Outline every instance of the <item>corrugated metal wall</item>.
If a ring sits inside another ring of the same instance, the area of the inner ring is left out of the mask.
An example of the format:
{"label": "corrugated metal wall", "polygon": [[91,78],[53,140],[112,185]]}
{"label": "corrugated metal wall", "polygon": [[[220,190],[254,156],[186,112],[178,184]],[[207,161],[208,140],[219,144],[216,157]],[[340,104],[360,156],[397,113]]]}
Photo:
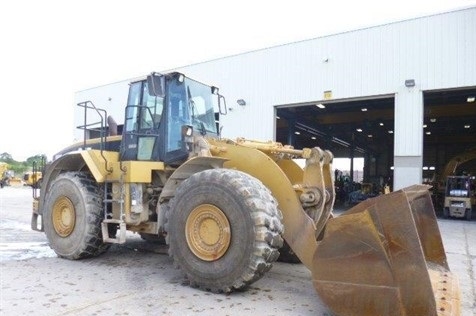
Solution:
{"label": "corrugated metal wall", "polygon": [[[221,119],[224,137],[233,138],[240,136],[254,139],[269,140],[274,139],[274,106],[315,102],[324,100],[324,91],[332,91],[333,100],[361,97],[371,97],[381,95],[396,95],[395,156],[406,162],[408,157],[417,157],[411,161],[421,161],[422,151],[422,122],[423,110],[422,91],[469,86],[476,86],[476,7],[461,10],[303,41],[215,60],[176,69],[197,80],[220,87],[221,93],[226,97],[229,113]],[[115,102],[122,100],[121,114],[126,101],[127,91],[118,91],[125,88],[125,83],[119,83],[107,90],[106,86],[79,92],[76,97],[76,102],[85,99],[105,99],[108,93]],[[404,88],[405,79],[414,79],[417,85],[411,89]],[[245,99],[246,106],[237,106],[236,99]],[[415,166],[413,170],[421,172],[421,166]],[[396,178],[399,173],[396,166]]]}
{"label": "corrugated metal wall", "polygon": [[[421,90],[442,89],[476,85],[476,7],[462,10],[319,38],[229,57],[180,68],[179,70],[202,81],[215,84],[227,98],[228,106],[235,108],[224,120],[224,135],[231,137],[242,135],[262,139],[272,139],[274,130],[273,125],[273,106],[311,102],[322,100],[324,91],[331,90],[333,99],[339,99],[372,96],[397,93],[403,87],[406,79],[414,79]],[[409,106],[405,108],[406,116],[420,115],[421,109]],[[235,101],[240,98],[245,99],[248,104],[243,108],[239,108]],[[395,149],[402,153],[412,146],[399,142],[402,147]],[[243,132],[243,122],[247,123]],[[407,140],[412,142],[414,137]]]}

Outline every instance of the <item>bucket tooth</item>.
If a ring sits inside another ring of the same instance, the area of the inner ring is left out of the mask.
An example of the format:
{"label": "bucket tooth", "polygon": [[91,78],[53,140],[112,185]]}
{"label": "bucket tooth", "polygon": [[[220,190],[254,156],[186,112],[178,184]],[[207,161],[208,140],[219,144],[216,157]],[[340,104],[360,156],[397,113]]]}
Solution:
{"label": "bucket tooth", "polygon": [[[434,211],[428,191],[428,187],[419,185],[367,200],[339,216],[329,220],[314,254],[312,272],[314,285],[320,297],[337,315],[459,315],[459,287],[456,279],[449,270]],[[447,284],[446,290],[442,290],[442,284]]]}

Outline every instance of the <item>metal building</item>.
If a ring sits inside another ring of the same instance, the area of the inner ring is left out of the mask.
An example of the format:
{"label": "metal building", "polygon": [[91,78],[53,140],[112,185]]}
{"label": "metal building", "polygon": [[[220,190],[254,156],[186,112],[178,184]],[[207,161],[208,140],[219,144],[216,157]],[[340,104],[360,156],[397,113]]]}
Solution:
{"label": "metal building", "polygon": [[[300,147],[318,146],[332,150],[337,157],[364,157],[366,177],[389,177],[393,179],[393,190],[424,181],[425,171],[439,171],[452,156],[476,146],[476,21],[476,7],[454,11],[327,36],[232,56],[174,69],[205,83],[218,86],[227,101],[228,115],[219,117],[223,129],[222,136],[229,138],[242,137],[263,140],[274,140]],[[97,106],[107,108],[120,124],[123,119],[129,80],[82,91],[76,93],[76,101],[92,100]],[[77,122],[83,119],[78,111]]]}

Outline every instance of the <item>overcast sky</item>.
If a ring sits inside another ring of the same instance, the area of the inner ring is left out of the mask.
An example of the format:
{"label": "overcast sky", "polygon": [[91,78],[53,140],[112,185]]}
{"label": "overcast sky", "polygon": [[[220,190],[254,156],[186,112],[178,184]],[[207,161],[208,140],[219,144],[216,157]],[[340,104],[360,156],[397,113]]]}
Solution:
{"label": "overcast sky", "polygon": [[119,0],[83,0],[79,1],[49,0],[2,1],[0,12],[0,76],[1,80],[0,153],[7,152],[20,161],[36,154],[46,154],[50,160],[53,154],[73,141],[73,109],[74,92],[84,89],[144,75],[152,71],[160,71],[245,52],[371,26],[475,6],[476,0],[390,1],[339,1],[322,1],[196,0],[174,0],[170,1],[146,0],[123,1]]}

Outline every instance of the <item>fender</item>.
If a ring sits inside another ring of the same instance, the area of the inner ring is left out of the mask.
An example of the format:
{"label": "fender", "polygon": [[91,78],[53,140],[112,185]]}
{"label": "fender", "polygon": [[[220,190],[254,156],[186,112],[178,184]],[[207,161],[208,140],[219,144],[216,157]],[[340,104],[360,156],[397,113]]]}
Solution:
{"label": "fender", "polygon": [[[116,165],[119,157],[117,152],[94,150],[89,150],[83,151],[70,152],[63,155],[49,164],[47,166],[41,184],[41,192],[47,192],[52,182],[56,179],[59,174],[65,171],[81,171],[88,169],[98,183],[104,182],[108,174],[112,172],[111,165]],[[39,214],[43,214],[42,207],[45,196],[45,194],[41,194],[39,204]]]}
{"label": "fender", "polygon": [[[303,208],[294,188],[293,184],[299,183],[298,179],[301,177],[301,184],[305,177],[305,173],[293,162],[286,163],[282,161],[278,163],[265,153],[257,149],[245,146],[241,146],[234,143],[214,142],[210,142],[222,150],[211,151],[214,155],[229,159],[224,165],[225,168],[233,168],[244,172],[258,179],[270,190],[277,201],[283,216],[282,221],[285,227],[284,234],[284,238],[305,266],[312,267],[313,253],[317,247],[316,234],[316,226],[312,218],[307,215]],[[322,219],[318,220],[320,226],[327,221],[329,213],[321,212]],[[315,181],[322,181],[321,187],[325,186],[323,178],[315,177]]]}
{"label": "fender", "polygon": [[50,187],[52,182],[56,179],[59,174],[65,171],[79,171],[85,169],[86,163],[79,152],[74,153],[69,153],[64,155],[50,163],[46,166],[41,183],[41,192],[44,192],[40,196],[38,208],[38,213],[43,215],[43,208],[42,208],[46,194],[43,194],[48,191]]}

